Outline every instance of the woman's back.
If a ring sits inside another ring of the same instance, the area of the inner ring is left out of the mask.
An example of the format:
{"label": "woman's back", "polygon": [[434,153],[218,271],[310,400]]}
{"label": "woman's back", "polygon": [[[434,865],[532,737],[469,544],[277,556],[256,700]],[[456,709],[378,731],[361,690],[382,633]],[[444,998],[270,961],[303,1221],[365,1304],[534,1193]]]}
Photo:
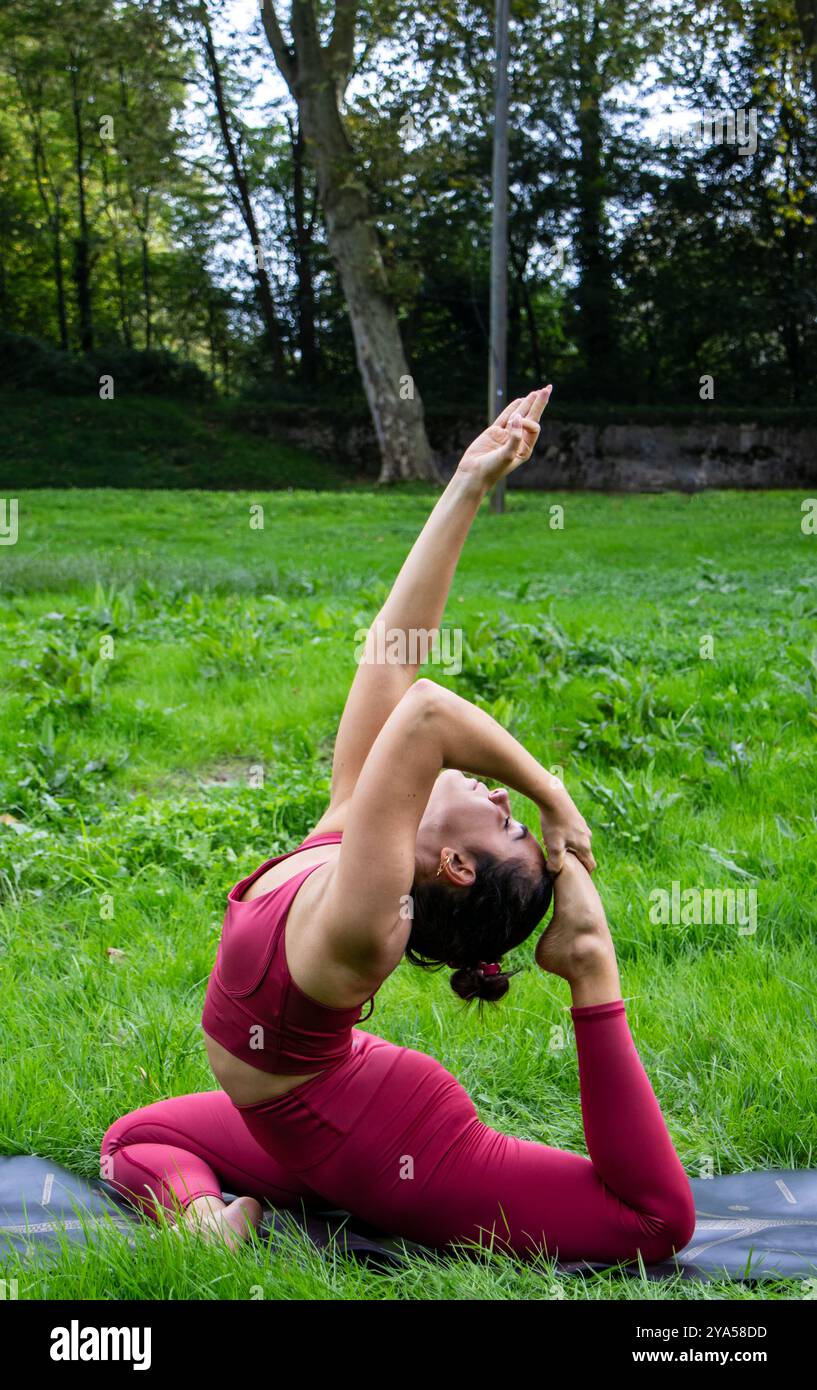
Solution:
{"label": "woman's back", "polygon": [[250,1104],[279,1096],[346,1059],[351,1046],[352,1030],[367,1000],[360,1000],[361,983],[332,971],[314,921],[323,890],[321,881],[331,874],[331,862],[339,853],[341,832],[310,835],[296,850],[268,861],[230,892],[217,958],[208,987],[202,1023],[211,1067],[221,1086],[236,1104]]}

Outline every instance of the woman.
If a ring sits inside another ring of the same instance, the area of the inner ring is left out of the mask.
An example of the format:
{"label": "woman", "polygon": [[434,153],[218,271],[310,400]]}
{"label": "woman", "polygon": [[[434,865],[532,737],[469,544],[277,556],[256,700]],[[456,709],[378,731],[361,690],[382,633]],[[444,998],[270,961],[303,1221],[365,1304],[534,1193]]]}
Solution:
{"label": "woman", "polygon": [[[592,1261],[661,1260],[687,1244],[695,1227],[692,1193],[629,1033],[612,940],[590,873],[595,868],[587,826],[562,785],[486,713],[417,674],[417,666],[364,660],[358,667],[337,734],[329,809],[299,848],[268,861],[232,890],[202,1019],[210,1063],[222,1090],[158,1102],[115,1122],[102,1143],[102,1174],[154,1216],[159,1205],[211,1238],[215,1233],[234,1246],[261,1218],[260,1197],[279,1205],[316,1204],[345,1209],[382,1230],[437,1247],[484,1242],[508,1252]],[[436,1059],[355,1028],[364,1007],[405,955],[420,964],[453,968],[452,986],[461,997],[498,1000],[509,988],[501,957],[528,938],[545,915],[555,883],[554,917],[535,948],[536,965],[569,981],[588,1158],[499,1133],[481,1122],[467,1093]],[[550,386],[513,402],[469,448],[417,539],[376,622],[389,634],[437,631],[465,537],[488,489],[531,456]],[[506,789],[488,790],[481,777],[508,784],[538,806],[546,853],[512,813]],[[226,1206],[222,1189],[244,1194]]]}

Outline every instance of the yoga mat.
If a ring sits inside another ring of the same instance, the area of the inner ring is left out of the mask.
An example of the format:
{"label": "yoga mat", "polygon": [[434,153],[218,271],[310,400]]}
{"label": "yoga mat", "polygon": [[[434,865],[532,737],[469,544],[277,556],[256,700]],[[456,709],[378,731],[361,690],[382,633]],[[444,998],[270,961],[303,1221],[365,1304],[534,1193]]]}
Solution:
{"label": "yoga mat", "polygon": [[[677,1274],[687,1279],[708,1280],[725,1276],[751,1282],[787,1277],[812,1281],[817,1295],[817,1169],[745,1173],[691,1181],[698,1216],[693,1240],[675,1259],[645,1268],[649,1278],[658,1280]],[[23,1155],[0,1158],[0,1261],[11,1249],[31,1257],[58,1248],[62,1241],[83,1245],[92,1244],[102,1226],[112,1223],[126,1238],[141,1217],[100,1180],[87,1180],[45,1158]],[[385,1269],[404,1262],[406,1251],[439,1258],[441,1254],[410,1241],[380,1233],[343,1211],[306,1212],[267,1208],[261,1230],[273,1245],[282,1243],[287,1232],[304,1234],[321,1250],[331,1249]],[[574,1262],[557,1264],[560,1273],[579,1276],[605,1267],[597,1264]],[[624,1273],[638,1274],[638,1266],[623,1266]]]}
{"label": "yoga mat", "polygon": [[764,1172],[751,1172],[691,1181],[696,1207],[696,1228],[692,1241],[675,1261],[649,1267],[649,1276],[657,1279],[675,1271],[676,1263],[686,1278],[720,1278],[724,1273],[750,1281],[786,1277],[813,1280],[812,1296],[817,1295],[817,1170],[785,1170]]}
{"label": "yoga mat", "polygon": [[12,1250],[25,1254],[36,1253],[36,1249],[57,1250],[63,1242],[82,1245],[91,1244],[104,1218],[110,1220],[126,1235],[130,1234],[136,1214],[116,1203],[99,1180],[90,1181],[51,1161],[34,1155],[0,1156],[0,1260]]}
{"label": "yoga mat", "polygon": [[[114,1227],[127,1238],[143,1217],[102,1180],[83,1178],[49,1159],[31,1155],[0,1156],[0,1272],[3,1258],[13,1250],[29,1259],[58,1249],[65,1243],[85,1246],[92,1245],[102,1229]],[[308,1236],[321,1250],[333,1245],[358,1259],[379,1259],[385,1266],[404,1259],[401,1243],[371,1232],[352,1222],[348,1213],[322,1212],[316,1215],[267,1207],[261,1231],[274,1243],[281,1242],[286,1232],[298,1231]],[[406,1248],[421,1249],[405,1241]],[[236,1194],[224,1193],[228,1201]]]}

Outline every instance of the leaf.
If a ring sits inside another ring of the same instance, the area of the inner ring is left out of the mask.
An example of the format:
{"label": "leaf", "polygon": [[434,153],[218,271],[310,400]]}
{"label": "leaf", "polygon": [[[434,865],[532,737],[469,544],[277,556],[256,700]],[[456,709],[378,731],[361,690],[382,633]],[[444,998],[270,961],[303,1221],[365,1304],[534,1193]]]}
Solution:
{"label": "leaf", "polygon": [[698,847],[708,854],[717,863],[739,877],[746,879],[755,879],[756,875],[745,869],[740,866],[731,859],[713,847],[705,844],[699,844]]}

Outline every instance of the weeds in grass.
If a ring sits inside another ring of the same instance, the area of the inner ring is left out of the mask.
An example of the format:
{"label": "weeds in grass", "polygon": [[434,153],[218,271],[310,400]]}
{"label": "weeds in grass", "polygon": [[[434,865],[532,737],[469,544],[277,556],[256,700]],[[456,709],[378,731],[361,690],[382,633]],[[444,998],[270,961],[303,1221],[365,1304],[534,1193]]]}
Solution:
{"label": "weeds in grass", "polygon": [[118,755],[85,760],[72,757],[70,753],[70,735],[56,732],[53,718],[48,716],[43,721],[36,741],[19,743],[20,760],[11,766],[9,776],[0,781],[0,796],[6,809],[31,820],[60,821],[99,799],[101,777],[123,766],[129,756],[126,751]]}
{"label": "weeds in grass", "polygon": [[98,645],[93,639],[80,646],[73,642],[67,642],[55,633],[48,638],[38,660],[33,663],[22,657],[17,663],[22,686],[26,693],[28,722],[33,722],[49,711],[68,710],[86,712],[97,704],[102,687],[111,671],[110,662],[99,655]]}
{"label": "weeds in grass", "polygon": [[644,667],[628,667],[619,671],[601,667],[601,673],[606,679],[606,686],[593,695],[598,709],[591,720],[576,720],[579,735],[575,743],[578,751],[608,763],[624,757],[633,762],[654,762],[661,750],[693,752],[703,729],[691,705],[677,715],[658,694],[656,676]]}
{"label": "weeds in grass", "polygon": [[612,769],[613,786],[609,786],[594,778],[584,778],[582,784],[601,808],[603,817],[598,823],[626,846],[654,846],[660,836],[664,816],[668,809],[681,799],[681,792],[671,792],[653,783],[653,764],[651,761],[642,779],[629,781],[619,768]]}

